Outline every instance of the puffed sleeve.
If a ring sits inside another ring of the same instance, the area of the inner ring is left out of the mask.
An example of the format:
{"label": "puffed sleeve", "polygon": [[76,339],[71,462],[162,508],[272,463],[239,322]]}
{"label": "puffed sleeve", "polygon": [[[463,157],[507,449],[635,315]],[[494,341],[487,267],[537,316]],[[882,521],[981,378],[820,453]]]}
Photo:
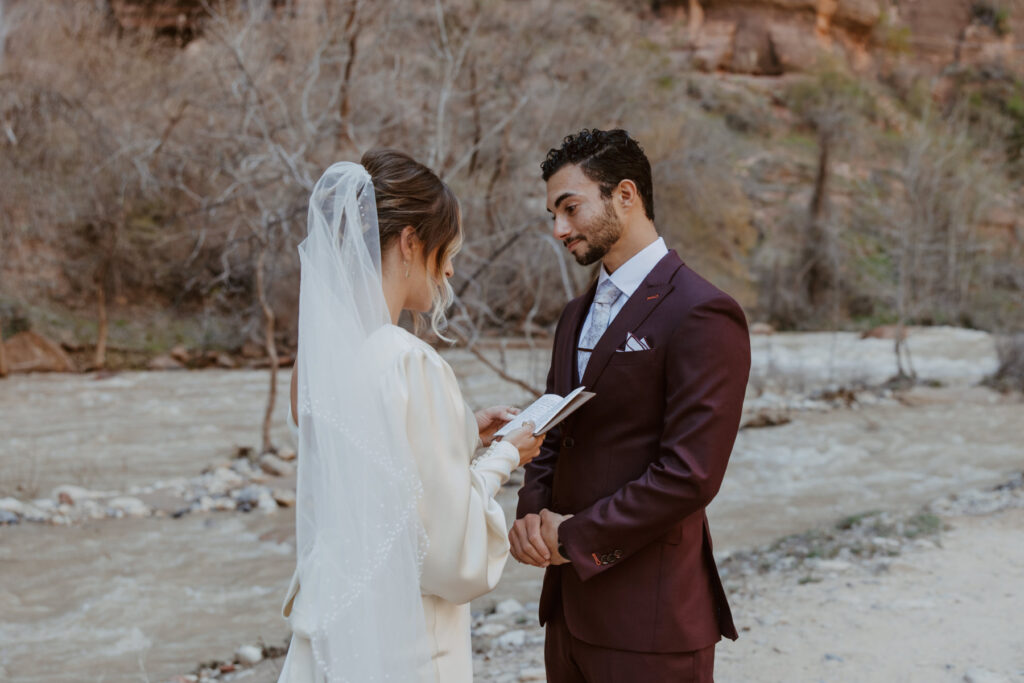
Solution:
{"label": "puffed sleeve", "polygon": [[507,442],[497,442],[473,461],[473,453],[479,441],[475,418],[463,399],[453,372],[445,361],[430,350],[416,349],[405,352],[389,382],[397,384],[386,395],[401,398],[393,408],[404,412],[406,434],[419,471],[423,489],[419,510],[429,541],[421,576],[421,591],[455,603],[465,603],[492,590],[498,582],[507,559],[509,546],[504,512],[494,497],[520,460],[517,449]]}

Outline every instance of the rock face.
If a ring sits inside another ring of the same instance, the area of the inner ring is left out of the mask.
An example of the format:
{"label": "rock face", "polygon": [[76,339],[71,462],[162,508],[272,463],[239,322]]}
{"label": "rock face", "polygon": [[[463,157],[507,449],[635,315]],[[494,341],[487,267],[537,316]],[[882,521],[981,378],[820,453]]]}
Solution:
{"label": "rock face", "polygon": [[9,372],[75,372],[76,368],[72,360],[58,345],[36,333],[31,331],[26,331],[16,334],[4,342],[4,353]]}
{"label": "rock face", "polygon": [[891,48],[912,53],[918,62],[940,68],[952,63],[971,64],[1001,64],[1013,69],[1024,68],[1024,61],[1014,49],[1024,31],[1024,12],[984,13],[973,0],[785,0],[661,0],[653,4],[662,20],[673,24],[675,41],[685,43],[686,62],[697,69],[759,75],[771,75],[812,70],[825,58],[844,59],[858,68],[870,64],[875,54],[884,53]]}
{"label": "rock face", "polygon": [[160,32],[182,33],[194,30],[198,20],[205,12],[202,0],[110,0],[109,5],[114,18],[123,29],[150,29]]}

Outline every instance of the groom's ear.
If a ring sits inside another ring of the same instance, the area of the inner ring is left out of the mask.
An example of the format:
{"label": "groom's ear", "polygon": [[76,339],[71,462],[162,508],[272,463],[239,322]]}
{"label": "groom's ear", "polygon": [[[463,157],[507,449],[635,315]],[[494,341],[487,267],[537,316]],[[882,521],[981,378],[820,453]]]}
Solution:
{"label": "groom's ear", "polygon": [[631,179],[622,179],[616,188],[615,192],[622,209],[627,212],[632,211],[634,207],[641,207],[642,201],[639,195],[636,184]]}

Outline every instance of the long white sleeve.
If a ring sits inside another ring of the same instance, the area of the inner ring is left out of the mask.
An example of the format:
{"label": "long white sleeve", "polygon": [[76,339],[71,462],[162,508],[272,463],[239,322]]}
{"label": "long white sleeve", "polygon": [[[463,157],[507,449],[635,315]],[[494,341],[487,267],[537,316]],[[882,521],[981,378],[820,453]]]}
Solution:
{"label": "long white sleeve", "polygon": [[496,442],[470,465],[478,439],[475,417],[464,401],[450,366],[428,347],[407,350],[396,365],[393,375],[387,379],[386,396],[394,397],[396,414],[404,413],[406,429],[422,483],[423,491],[419,509],[429,542],[422,570],[421,589],[424,594],[437,596],[454,603],[465,603],[493,589],[499,580],[507,558],[509,546],[504,512],[493,497],[520,460],[517,449],[509,443]]}

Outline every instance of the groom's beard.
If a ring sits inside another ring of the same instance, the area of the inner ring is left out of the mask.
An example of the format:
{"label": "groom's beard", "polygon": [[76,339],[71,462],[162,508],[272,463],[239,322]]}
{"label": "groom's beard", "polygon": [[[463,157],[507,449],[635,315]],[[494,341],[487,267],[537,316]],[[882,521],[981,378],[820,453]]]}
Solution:
{"label": "groom's beard", "polygon": [[603,214],[590,222],[580,232],[588,246],[587,250],[581,254],[574,256],[579,264],[586,266],[595,263],[603,258],[622,235],[622,225],[615,213],[610,201],[605,201]]}

